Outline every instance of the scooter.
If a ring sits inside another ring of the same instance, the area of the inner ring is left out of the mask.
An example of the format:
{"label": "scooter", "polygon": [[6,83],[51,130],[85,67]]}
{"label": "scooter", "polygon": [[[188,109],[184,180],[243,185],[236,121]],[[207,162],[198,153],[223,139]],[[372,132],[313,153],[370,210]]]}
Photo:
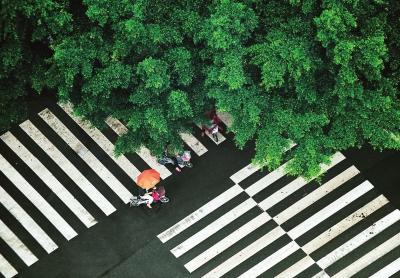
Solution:
{"label": "scooter", "polygon": [[[191,168],[193,167],[193,165],[190,161],[191,157],[191,155],[190,151],[184,151],[184,152],[175,156],[177,163],[180,168],[186,167]],[[170,164],[174,165],[176,164],[174,160],[174,159],[171,158],[164,154],[158,161],[161,165]]]}
{"label": "scooter", "polygon": [[[154,190],[158,195],[158,197],[157,199],[153,197],[153,203],[161,202],[162,203],[167,203],[171,200],[169,198],[165,196],[165,190],[163,186],[159,186],[158,188]],[[143,198],[142,194],[137,196],[132,196],[129,202],[129,206],[131,207],[133,206],[137,207],[143,204],[147,204],[148,200],[149,199]],[[155,193],[151,192],[146,192],[145,195],[148,194],[152,196]]]}

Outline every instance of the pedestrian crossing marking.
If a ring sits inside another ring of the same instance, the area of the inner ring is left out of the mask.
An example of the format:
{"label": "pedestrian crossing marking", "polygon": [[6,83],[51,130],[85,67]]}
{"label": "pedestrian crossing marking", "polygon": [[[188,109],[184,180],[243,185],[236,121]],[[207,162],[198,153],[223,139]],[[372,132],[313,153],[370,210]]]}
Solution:
{"label": "pedestrian crossing marking", "polygon": [[29,215],[23,208],[19,206],[17,202],[0,186],[0,202],[15,218],[25,229],[27,232],[31,234],[34,239],[40,244],[47,253],[50,253],[56,249],[57,249],[57,245],[54,242],[42,229]]}
{"label": "pedestrian crossing marking", "polygon": [[375,273],[371,276],[368,278],[385,278],[390,277],[400,271],[400,257],[398,258],[386,266]]}
{"label": "pedestrian crossing marking", "polygon": [[108,155],[125,173],[135,181],[137,177],[141,172],[123,155],[116,157],[114,154],[114,147],[113,143],[109,141],[109,140],[101,131],[96,128],[89,125],[89,123],[85,122],[73,114],[73,109],[71,104],[59,104],[59,105],[70,117],[72,119],[93,139]]}
{"label": "pedestrian crossing marking", "polygon": [[38,209],[67,240],[71,239],[77,235],[76,231],[69,225],[49,203],[24,179],[11,165],[0,153],[0,169],[17,188],[31,203],[35,205]]}
{"label": "pedestrian crossing marking", "polygon": [[116,210],[114,206],[98,191],[94,185],[90,183],[82,173],[60,152],[39,130],[28,120],[23,123],[20,126],[35,142],[38,146],[43,149],[46,153],[74,182],[106,215],[110,215],[112,213]]}
{"label": "pedestrian crossing marking", "polygon": [[[29,120],[20,124],[21,129],[39,148],[45,152],[47,159],[62,170],[85,195],[106,215],[113,213],[116,209],[107,199],[66,156],[62,149],[43,134],[38,127]],[[40,159],[33,154],[11,133],[7,132],[0,137],[13,151],[15,156],[19,157],[34,173],[87,228],[98,222],[75,197],[64,187],[63,182],[57,179],[51,171],[46,168]],[[64,143],[76,153],[82,160],[124,203],[128,203],[132,195],[129,191],[69,129],[64,123],[47,108],[37,114],[61,139]],[[0,153],[0,170],[7,178],[68,241],[78,234],[68,223],[40,194],[18,171]],[[135,180],[140,173],[138,169],[124,156],[116,158],[113,153],[114,145],[102,132],[73,114],[73,107],[71,103],[64,104],[58,103],[59,107],[117,164],[119,168]],[[56,244],[25,210],[2,188],[0,188],[0,202],[31,235],[48,254],[58,248]],[[0,219],[0,236],[21,259],[28,266],[39,260],[13,232]],[[142,147],[137,153],[149,166],[159,171],[163,179],[172,174],[165,166],[160,165],[147,148]],[[183,133],[180,138],[199,156],[207,152],[207,148],[191,134]],[[11,277],[19,273],[0,253],[0,271],[3,276]],[[127,132],[126,127],[116,119],[108,118],[106,122],[119,136]],[[190,220],[174,231],[179,233],[191,225]],[[235,196],[244,190],[239,186],[234,190],[228,191]],[[197,221],[210,212],[206,210],[197,214]],[[228,200],[219,200],[214,204],[218,207]],[[174,232],[169,235],[174,237]]]}
{"label": "pedestrian crossing marking", "polygon": [[303,210],[317,200],[325,196],[356,175],[360,173],[356,167],[352,166],[347,169],[341,173],[319,187],[315,190],[292,205],[274,217],[274,219],[278,224],[282,224],[299,212]]}
{"label": "pedestrian crossing marking", "polygon": [[286,175],[285,170],[284,170],[288,162],[287,162],[268,174],[266,176],[254,183],[252,185],[245,189],[245,192],[251,197],[252,197],[269,186],[270,185],[281,178]]}
{"label": "pedestrian crossing marking", "polygon": [[205,278],[214,278],[223,276],[225,274],[243,262],[248,259],[261,250],[285,234],[285,231],[279,226],[278,226],[249,245],[231,257],[202,277]]}
{"label": "pedestrian crossing marking", "polygon": [[308,181],[302,177],[299,177],[271,195],[259,203],[260,209],[267,210],[276,204],[284,199],[288,196],[308,183],[315,178],[329,169],[333,167],[340,162],[346,158],[340,153],[336,153],[333,157],[331,163],[327,164],[329,165],[323,164],[319,166],[321,166],[321,170],[319,174]]}
{"label": "pedestrian crossing marking", "polygon": [[[262,184],[266,183],[269,184],[275,181],[284,175],[284,171],[283,171],[287,164],[285,164],[280,167],[274,171],[270,173],[269,177],[264,180],[260,180],[258,183],[254,184],[252,188],[248,188],[246,192],[251,196],[253,196],[260,191],[266,187]],[[234,182],[239,184],[239,183],[259,170],[260,170],[260,166],[252,163],[251,163],[246,166],[231,176],[230,179]],[[294,147],[296,144],[290,141],[289,147],[284,151],[287,151]],[[266,181],[269,179],[269,182]]]}
{"label": "pedestrian crossing marking", "polygon": [[252,164],[249,164],[234,174],[230,177],[231,180],[236,183],[239,183],[259,170],[260,170],[260,167],[251,163]]}
{"label": "pedestrian crossing marking", "polygon": [[366,181],[361,184],[349,192],[339,198],[305,220],[295,227],[288,232],[288,234],[292,239],[296,239],[327,218],[332,215],[345,206],[349,204],[373,188],[372,184]]}
{"label": "pedestrian crossing marking", "polygon": [[[232,210],[240,213],[225,218],[221,217],[193,235],[177,244],[185,247],[176,253],[180,257],[195,246],[203,245],[208,237],[219,232],[224,227],[258,204],[250,198],[285,175],[284,169],[271,172],[262,182],[258,181],[245,190],[237,184],[258,171],[260,167],[249,165],[244,168],[242,173],[234,173],[231,178],[236,184],[221,195],[219,199],[215,198],[191,215],[180,221],[181,225],[174,225],[167,231],[158,235],[162,242],[166,242],[202,219],[245,191],[250,197],[242,207],[237,206]],[[240,227],[236,230],[201,253],[186,261],[185,267],[191,273],[203,267],[213,259],[220,260],[219,255],[245,238],[255,230],[268,222],[285,223],[312,204],[311,195],[317,200],[330,193],[360,172],[353,166],[298,201],[294,204],[289,203],[288,208],[271,219],[267,212],[263,212]],[[301,248],[309,254],[315,251],[361,220],[360,213],[365,217],[387,204],[388,200],[381,195],[347,217],[301,247],[296,242],[292,241],[262,260],[242,274],[242,277],[254,277],[260,275]],[[22,176],[5,158],[0,155],[0,170],[56,228],[68,240],[77,235],[73,229]],[[79,171],[29,120],[19,126],[66,173],[97,206],[102,203],[99,196],[91,198],[88,186],[93,186],[90,182],[78,179]],[[93,155],[69,130],[60,120],[47,109],[38,114],[83,160],[92,169],[110,186],[116,179],[101,162],[97,160],[100,171],[94,170]],[[56,249],[57,245],[51,239],[29,215],[4,189],[0,187],[0,202],[48,253]],[[252,245],[254,250],[243,249],[229,258],[232,265],[228,265],[223,262],[207,273],[205,277],[220,277],[218,276],[207,276],[215,270],[215,273],[227,273],[287,233],[283,228],[278,226],[280,235],[273,234],[270,243],[266,243],[267,238]],[[337,276],[357,273],[364,268],[367,262],[373,261],[394,249],[399,243],[397,234],[335,274]],[[37,258],[18,237],[17,235],[0,220],[0,236],[21,259],[27,265],[33,264]],[[112,151],[113,145],[99,130],[91,128],[83,121],[73,116],[72,110],[61,105],[65,112],[113,159]],[[10,146],[19,157],[24,160],[39,178],[46,177],[46,185],[51,180],[40,161],[30,153],[33,158],[23,156],[30,152],[17,140],[18,153]],[[310,256],[306,255],[281,272],[278,277],[293,277],[316,263]],[[289,199],[290,194],[304,185],[304,181],[298,180],[290,185],[284,186],[281,193],[269,199],[269,209],[280,201]],[[340,246],[348,245],[337,256],[342,256],[355,249],[353,243],[360,246],[375,236],[371,234],[368,239],[354,237]],[[181,137],[198,156],[204,154],[207,150],[204,146],[197,144],[194,136],[188,134]],[[11,277],[17,274],[17,270],[0,254],[0,272],[6,277]],[[399,271],[400,260],[397,259],[376,273],[380,277],[387,277]],[[336,204],[346,206],[367,192],[370,185],[367,181],[355,188],[364,184],[364,192],[343,194],[348,199]],[[387,215],[375,223],[380,224],[386,218],[382,231],[398,222],[398,216],[391,218]],[[146,156],[151,158],[150,164],[156,162],[145,147],[139,152],[143,160],[148,163]],[[334,215],[342,207],[332,208],[326,214]],[[316,277],[330,277],[325,271],[321,271]],[[120,122],[119,131],[126,132],[126,128]],[[110,204],[108,214],[116,209]],[[189,137],[193,137],[191,142],[187,142]],[[107,215],[105,206],[102,211]],[[111,177],[107,183],[106,176]],[[121,165],[116,164],[126,172]],[[34,228],[31,232],[31,222]],[[329,266],[335,262],[328,262]],[[100,174],[101,170],[107,173]],[[16,138],[10,133],[12,139]],[[182,243],[187,242],[187,247]],[[314,227],[316,222],[312,221]]]}
{"label": "pedestrian crossing marking", "polygon": [[378,246],[351,264],[334,275],[333,278],[348,277],[352,276],[375,261],[395,248],[400,245],[400,233],[398,233],[392,237],[388,240]]}
{"label": "pedestrian crossing marking", "polygon": [[322,271],[318,273],[311,278],[330,278],[330,276],[324,271]]}
{"label": "pedestrian crossing marking", "polygon": [[[160,174],[161,178],[164,179],[171,175],[172,173],[164,166],[158,163],[157,159],[153,156],[151,155],[150,151],[146,148],[142,146],[136,153],[150,166],[150,168],[156,169]],[[105,122],[109,125],[109,126],[117,135],[121,136],[128,132],[128,129],[117,119],[110,117],[108,117]]]}
{"label": "pedestrian crossing marking", "polygon": [[86,227],[90,227],[96,224],[97,222],[94,218],[80,203],[57,179],[21,142],[9,132],[8,132],[1,136],[1,138],[18,156],[22,158],[29,168],[31,168],[37,175],[59,198],[78,218]]}
{"label": "pedestrian crossing marking", "polygon": [[229,128],[231,127],[233,123],[233,119],[231,115],[229,113],[225,112],[218,111],[217,114],[218,116],[225,125]]}
{"label": "pedestrian crossing marking", "polygon": [[110,116],[105,121],[108,126],[119,136],[121,136],[127,133],[128,131],[128,129],[117,119]]}
{"label": "pedestrian crossing marking", "polygon": [[126,205],[132,196],[132,195],[127,189],[92,153],[82,144],[80,140],[76,138],[68,128],[53,114],[47,108],[38,114],[64,141],[69,146],[80,156],[89,167],[93,169],[96,173],[107,185]]}
{"label": "pedestrian crossing marking", "polygon": [[282,272],[278,274],[275,278],[292,278],[296,276],[305,270],[309,267],[311,267],[315,262],[312,258],[307,255],[286,269]]}
{"label": "pedestrian crossing marking", "polygon": [[14,267],[4,258],[2,254],[0,254],[0,273],[6,278],[10,278],[18,274],[18,273]]}
{"label": "pedestrian crossing marking", "polygon": [[[360,197],[373,190],[373,185],[367,180],[354,185],[351,190],[341,193],[335,189],[345,184],[361,172],[356,167],[350,166],[307,195],[292,203],[288,203],[286,209],[271,218],[265,210],[265,218],[260,219],[260,215],[249,220],[237,229],[210,246],[206,241],[216,233],[222,233],[222,228],[226,226],[225,222],[217,223],[230,212],[225,213],[210,224],[206,224],[191,235],[182,235],[175,247],[169,250],[177,259],[191,249],[202,250],[200,246],[207,245],[206,249],[196,254],[190,253],[191,258],[185,259],[184,267],[191,273],[201,273],[210,261],[213,266],[203,277],[220,277],[237,268],[245,261],[251,263],[249,259],[255,256],[262,257],[262,250],[286,235],[291,239],[289,243],[270,253],[239,275],[239,277],[257,277],[272,269],[283,261],[287,262],[287,267],[274,276],[284,278],[299,276],[310,267],[317,267],[323,269],[313,277],[329,277],[325,269],[359,246],[367,242],[380,232],[397,222],[400,218],[400,214],[397,210],[387,215],[357,235],[316,261],[309,255],[329,242],[336,240],[337,236],[352,227],[360,221],[389,202],[383,195],[377,197],[346,217],[334,220],[336,224],[332,224],[302,246],[296,240],[327,219],[332,216],[340,216],[338,212],[357,200],[361,201]],[[305,219],[287,231],[283,227],[279,226],[263,235],[227,259],[226,256],[220,256],[225,251],[238,244],[243,238],[248,238],[250,233],[267,222],[282,224],[291,221],[297,215],[303,212],[308,213]],[[198,218],[192,214],[185,218],[169,229],[158,235],[159,239],[164,243],[187,228],[180,228],[180,223],[191,222],[191,218],[196,219],[188,227],[220,208],[214,204],[216,199],[223,199],[224,192],[204,205],[196,212],[205,210],[207,213]],[[272,208],[281,201],[290,200],[293,192],[299,189],[307,183],[304,179],[298,178],[272,193],[267,198],[268,202],[263,201],[257,205],[264,209]],[[375,260],[394,249],[397,245],[390,244],[396,240],[393,238],[375,250],[371,251],[362,258],[338,271],[351,271],[356,273],[363,269],[371,257]],[[277,169],[252,184],[244,191],[251,197],[263,190],[268,186],[284,176],[284,164]],[[318,210],[309,213],[307,209],[315,202],[321,199],[327,202],[324,197],[328,195],[340,193],[338,197]],[[252,166],[247,166],[230,176],[232,180],[239,182],[256,172]],[[330,164],[321,166],[321,173],[330,170],[346,158],[340,153],[336,153],[332,158]],[[239,184],[231,186],[239,193],[229,196],[228,200],[232,200],[240,193]],[[385,267],[388,273],[393,273],[394,265]],[[238,217],[232,220],[228,218],[227,223],[234,223]],[[304,252],[305,256],[299,257],[298,251]],[[237,210],[240,205],[236,205],[231,211]],[[296,253],[297,258],[293,262],[292,256]],[[179,229],[178,233],[173,233],[175,228]],[[379,225],[379,229],[373,228]],[[203,221],[199,223],[208,223]]]}
{"label": "pedestrian crossing marking", "polygon": [[200,156],[207,152],[207,150],[205,146],[195,137],[190,133],[180,133],[180,135],[183,141],[199,156]]}
{"label": "pedestrian crossing marking", "polygon": [[375,236],[384,230],[391,225],[400,220],[400,210],[395,210],[373,224],[353,238],[337,248],[329,253],[324,257],[317,261],[317,263],[323,270],[335,262],[340,258],[344,257],[348,253]]}
{"label": "pedestrian crossing marking", "polygon": [[257,277],[272,267],[279,262],[293,253],[299,249],[299,246],[294,242],[292,241],[286,245],[260,262],[238,277],[241,278],[252,278]]}
{"label": "pedestrian crossing marking", "polygon": [[161,242],[165,243],[166,242],[194,224],[218,208],[244,191],[239,185],[236,184],[230,188],[213,199],[191,214],[180,221],[179,222],[157,236]]}
{"label": "pedestrian crossing marking", "polygon": [[11,248],[24,262],[27,266],[29,266],[36,262],[38,259],[14,233],[6,226],[4,222],[0,219],[0,236]]}
{"label": "pedestrian crossing marking", "polygon": [[324,245],[366,217],[383,206],[389,202],[382,194],[376,198],[362,207],[345,218],[316,237],[303,246],[302,245],[302,249],[308,254],[310,254]]}
{"label": "pedestrian crossing marking", "polygon": [[190,273],[192,272],[225,250],[243,238],[250,233],[269,221],[271,218],[266,212],[262,212],[262,213],[233,232],[220,241],[219,242],[203,252],[193,259],[186,264],[185,263],[185,267]]}
{"label": "pedestrian crossing marking", "polygon": [[164,179],[168,177],[172,174],[166,167],[158,163],[157,159],[153,156],[151,155],[150,150],[142,146],[137,153],[151,168],[155,169],[159,172],[162,179]]}
{"label": "pedestrian crossing marking", "polygon": [[180,244],[171,250],[175,257],[179,257],[200,243],[208,237],[221,229],[249,210],[257,205],[257,204],[254,200],[250,198],[243,202],[239,205],[233,209],[229,211],[219,218]]}

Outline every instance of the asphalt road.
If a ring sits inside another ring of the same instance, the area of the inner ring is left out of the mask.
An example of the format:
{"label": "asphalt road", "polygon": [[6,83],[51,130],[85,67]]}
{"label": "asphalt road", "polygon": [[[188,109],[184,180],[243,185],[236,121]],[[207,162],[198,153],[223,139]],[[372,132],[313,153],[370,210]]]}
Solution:
{"label": "asphalt road", "polygon": [[[195,210],[215,196],[232,186],[228,176],[247,165],[253,153],[253,146],[249,144],[243,151],[236,150],[231,140],[217,147],[206,140],[202,141],[209,150],[207,154],[200,158],[194,157],[193,162],[196,166],[192,169],[186,169],[163,182],[171,199],[171,204],[157,205],[151,210],[144,207],[137,208],[121,207],[112,215],[101,219],[100,223],[82,233],[70,242],[66,243],[52,254],[42,259],[24,272],[20,277],[58,277],[62,278],[71,277],[108,277],[191,277],[181,262],[175,258],[156,236],[163,231]],[[380,191],[399,207],[399,189],[400,173],[399,169],[400,161],[399,153],[391,152],[377,153],[367,149],[347,151],[345,154]]]}
{"label": "asphalt road", "polygon": [[[206,137],[201,137],[198,129],[194,128],[194,134],[209,151],[201,157],[193,156],[192,162],[195,166],[191,169],[184,169],[181,173],[177,173],[170,169],[174,174],[161,182],[165,187],[171,200],[168,204],[156,205],[150,210],[145,207],[131,208],[117,200],[113,200],[117,210],[109,216],[96,214],[97,224],[88,229],[82,227],[78,228],[78,236],[69,241],[57,239],[58,249],[48,255],[36,246],[41,259],[28,268],[24,268],[23,263],[15,259],[17,268],[22,269],[18,277],[58,277],[62,278],[109,277],[198,277],[199,274],[190,275],[183,265],[182,261],[175,258],[169,250],[177,241],[173,241],[166,247],[156,236],[235,184],[228,178],[239,170],[248,165],[254,153],[254,144],[250,143],[242,150],[237,150],[232,141],[231,135],[227,135],[228,140],[218,146]],[[367,147],[360,150],[350,150],[343,152],[347,159],[349,164],[355,165],[361,172],[362,176],[367,179],[398,208],[400,208],[400,152],[389,151],[377,152]],[[31,117],[44,107],[53,106],[52,102],[40,102],[33,103],[31,110]],[[106,131],[107,137],[115,139],[110,131]],[[265,176],[268,172],[260,172],[257,177]],[[139,168],[144,169],[143,162],[138,161]],[[85,144],[90,145],[95,143],[88,140]],[[110,162],[110,168],[117,168]],[[315,182],[308,186],[318,186]],[[15,131],[19,138],[24,138]],[[3,251],[4,242],[0,246]],[[2,153],[8,153],[2,149]]]}

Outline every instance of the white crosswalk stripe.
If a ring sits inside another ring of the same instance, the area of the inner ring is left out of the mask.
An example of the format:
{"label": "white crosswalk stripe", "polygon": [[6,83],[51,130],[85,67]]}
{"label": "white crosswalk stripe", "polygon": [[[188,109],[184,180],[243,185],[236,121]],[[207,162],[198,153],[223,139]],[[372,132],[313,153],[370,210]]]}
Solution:
{"label": "white crosswalk stripe", "polygon": [[14,233],[8,228],[4,222],[0,219],[0,236],[13,250],[24,262],[27,266],[29,266],[36,262],[38,259]]}
{"label": "white crosswalk stripe", "polygon": [[258,204],[252,199],[248,199],[242,203],[216,220],[197,233],[192,236],[185,241],[174,248],[171,251],[177,258],[197,245],[208,237],[224,227],[249,210]]}
{"label": "white crosswalk stripe", "polygon": [[29,120],[28,120],[23,123],[20,126],[50,157],[56,164],[60,166],[63,170],[75,183],[106,215],[110,215],[112,213],[116,210],[114,206],[98,191],[70,161],[48,140]]}
{"label": "white crosswalk stripe", "polygon": [[192,134],[188,133],[181,133],[180,135],[183,141],[199,156],[200,156],[207,152],[207,148],[195,137]]}
{"label": "white crosswalk stripe", "polygon": [[271,219],[267,213],[264,212],[259,215],[250,221],[243,225],[235,231],[227,236],[222,240],[193,259],[185,265],[186,269],[190,272],[192,272],[198,268],[217,255],[221,253],[228,248],[256,229]]}
{"label": "white crosswalk stripe", "polygon": [[[305,185],[311,181],[312,180],[308,181],[307,180],[301,177],[299,177],[294,180],[281,189],[262,201],[259,205],[263,210],[266,210],[270,208],[274,205],[281,201],[291,194]],[[340,153],[336,153],[333,157],[332,162],[328,165],[321,165],[321,169],[320,174],[321,174],[334,166],[346,158]],[[316,178],[317,176],[313,177]]]}
{"label": "white crosswalk stripe", "polygon": [[317,189],[289,207],[273,218],[279,224],[283,223],[292,217],[312,204],[312,203],[326,195],[359,173],[358,169],[353,166],[347,169],[324,184]]}
{"label": "white crosswalk stripe", "polygon": [[250,269],[238,277],[244,278],[249,277],[247,278],[257,277],[263,273],[288,256],[299,249],[299,247],[296,243],[292,241],[271,255],[266,258],[262,261],[254,266]]}
{"label": "white crosswalk stripe", "polygon": [[275,278],[291,278],[296,276],[311,266],[315,263],[315,261],[307,255],[303,258],[290,266],[290,267],[286,269],[282,272],[278,274]]}
{"label": "white crosswalk stripe", "polygon": [[[137,153],[151,168],[156,169],[160,174],[162,179],[163,178],[164,179],[171,175],[171,172],[164,166],[159,164],[154,156],[152,156],[150,152],[147,148],[143,147],[142,146],[138,152],[137,150]],[[108,117],[105,122],[108,124],[111,129],[120,136],[124,135],[128,130],[119,120],[111,117]]]}
{"label": "white crosswalk stripe", "polygon": [[0,254],[0,273],[6,278],[10,278],[18,274],[18,273],[14,267],[4,258],[2,254]]}
{"label": "white crosswalk stripe", "polygon": [[374,187],[367,181],[365,181],[357,187],[352,190],[319,211],[289,231],[288,234],[292,239],[296,239],[327,218],[332,215],[340,209],[358,198]]}
{"label": "white crosswalk stripe", "polygon": [[325,269],[340,258],[347,254],[354,249],[375,236],[391,225],[400,220],[400,210],[395,210],[378,221],[373,224],[362,232],[353,238],[331,252],[324,257],[320,259],[317,263],[322,269]]}
{"label": "white crosswalk stripe", "polygon": [[264,177],[253,184],[247,188],[246,188],[245,192],[252,197],[272,184],[276,181],[285,176],[285,170],[284,170],[287,165],[287,163],[285,163]]}
{"label": "white crosswalk stripe", "polygon": [[249,164],[240,170],[230,177],[231,180],[236,183],[239,183],[259,170],[260,170],[260,167],[251,163],[252,164]]}
{"label": "white crosswalk stripe", "polygon": [[337,273],[332,277],[336,278],[345,277],[350,277],[369,265],[370,264],[400,245],[400,233],[398,233],[377,247],[372,250],[359,259]]}
{"label": "white crosswalk stripe", "polygon": [[46,109],[39,113],[39,115],[56,133],[61,135],[61,137],[82,159],[95,171],[98,176],[102,178],[109,187],[124,203],[128,203],[132,195],[118,179],[96,158],[92,152],[86,148],[58,118],[47,109]]}
{"label": "white crosswalk stripe", "polygon": [[86,227],[90,227],[96,224],[97,222],[94,218],[79,202],[53,175],[32,153],[9,132],[8,132],[1,136],[1,138],[16,154],[24,160],[24,161],[39,177],[59,198],[85,225]]}
{"label": "white crosswalk stripe", "polygon": [[[283,171],[282,171],[286,165],[285,163],[284,166],[279,167],[279,170],[277,169],[273,172],[274,174],[271,173],[266,180],[261,180],[257,183],[250,189],[249,188],[246,192],[251,196],[253,196],[265,187],[278,179],[284,175]],[[231,176],[230,178],[233,182],[238,183],[239,183],[259,170],[260,170],[260,167],[251,163],[246,166]],[[296,144],[290,142],[290,146],[286,149],[289,150],[295,146]]]}
{"label": "white crosswalk stripe", "polygon": [[[234,226],[240,215],[244,215],[255,203],[252,198],[237,205],[231,204],[231,210],[223,213],[219,208],[226,195],[227,201],[238,198],[243,191],[252,197],[261,192],[284,176],[284,165],[272,172],[267,174],[243,190],[239,183],[259,170],[259,168],[249,165],[230,176],[236,184],[158,236],[161,242],[169,246],[171,253],[180,260],[184,257],[184,265],[188,272],[205,277],[215,278],[226,275],[238,277],[264,277],[270,271],[275,271],[274,277],[284,278],[302,276],[302,272],[313,269],[314,273],[307,276],[322,277],[329,277],[336,274],[336,277],[348,277],[364,269],[369,263],[378,259],[400,245],[397,234],[363,256],[337,270],[332,274],[328,267],[363,244],[370,244],[376,235],[393,225],[398,224],[400,213],[397,209],[383,216],[368,227],[360,231],[358,223],[363,220],[372,223],[370,215],[389,204],[388,200],[382,195],[366,203],[362,197],[373,190],[373,185],[368,181],[357,182],[360,172],[354,165],[346,168],[303,197],[292,197],[292,193],[309,183],[300,177],[273,192],[257,205],[264,211],[243,224],[228,234],[224,228],[228,223]],[[346,233],[350,228],[357,229],[359,233],[337,247],[325,254],[318,254],[318,260],[313,251],[325,249],[323,247],[336,242],[340,234]],[[325,171],[337,171],[335,166],[346,159],[340,152],[332,156],[332,162],[328,165],[322,165],[321,173]],[[272,217],[268,213],[270,209],[280,206],[280,202],[285,203],[286,207]],[[382,273],[395,273],[396,267],[391,263]],[[296,215],[301,215],[302,221],[285,229],[287,223],[296,222]],[[260,235],[255,232],[277,224],[286,224],[272,228]],[[196,226],[194,234],[180,233],[191,226]],[[210,222],[204,220],[212,212],[215,218],[220,213],[216,220]],[[355,210],[349,211],[355,201],[362,205]],[[286,265],[286,270],[281,268],[278,275],[275,268],[279,265]],[[336,190],[342,186],[351,184],[351,188],[344,190]],[[298,239],[306,234],[309,239],[304,243],[303,236],[299,244]],[[316,208],[313,204],[320,200],[324,203]],[[288,242],[272,248],[274,242]],[[168,242],[171,238],[175,238],[173,247]],[[318,230],[312,229],[320,224],[326,225],[322,228],[318,226]],[[247,243],[238,249],[244,239]],[[347,215],[342,216],[342,211],[347,211]],[[328,217],[331,224],[325,224]],[[336,198],[324,198],[329,195]],[[231,271],[235,271],[235,275],[231,275]],[[262,255],[267,251],[269,255]],[[296,254],[296,259],[291,258]],[[233,248],[238,251],[232,252]]]}
{"label": "white crosswalk stripe", "polygon": [[158,235],[158,238],[164,243],[180,233],[194,224],[230,200],[240,194],[244,190],[240,186],[236,184],[229,189],[218,196],[182,220],[162,233]]}
{"label": "white crosswalk stripe", "polygon": [[371,276],[368,278],[385,278],[390,277],[400,271],[400,257],[398,258],[383,268],[375,273]]}
{"label": "white crosswalk stripe", "polygon": [[388,200],[382,195],[379,196],[367,204],[345,218],[333,226],[328,228],[325,232],[322,233],[317,237],[305,244],[302,248],[307,254],[310,254],[344,232],[351,227],[372,213],[380,208],[384,205],[388,203]]}
{"label": "white crosswalk stripe", "polygon": [[39,210],[61,233],[68,241],[77,235],[76,231],[69,225],[49,203],[27,182],[9,163],[1,154],[0,156],[0,171],[7,175],[11,182],[23,193],[25,197],[33,203]]}
{"label": "white crosswalk stripe", "polygon": [[320,272],[313,276],[312,278],[330,278],[330,276],[324,271],[320,271]]}
{"label": "white crosswalk stripe", "polygon": [[233,123],[233,119],[231,115],[229,113],[225,112],[217,111],[217,114],[218,116],[221,120],[227,127],[231,127]]}
{"label": "white crosswalk stripe", "polygon": [[86,122],[74,115],[73,114],[73,109],[71,104],[58,104],[78,125],[98,144],[108,155],[108,156],[120,166],[128,176],[132,177],[134,181],[141,172],[123,155],[116,157],[113,152],[114,146],[108,139],[101,131],[94,127],[92,127]]}
{"label": "white crosswalk stripe", "polygon": [[228,272],[264,248],[285,234],[284,230],[279,226],[274,229],[257,240],[233,256],[228,259],[205,275],[203,277],[211,278],[220,277]]}
{"label": "white crosswalk stripe", "polygon": [[54,242],[43,230],[29,215],[1,186],[0,188],[0,201],[2,205],[6,208],[25,229],[26,231],[30,233],[41,246],[45,249],[47,253],[50,253],[56,249],[57,249],[57,245]]}

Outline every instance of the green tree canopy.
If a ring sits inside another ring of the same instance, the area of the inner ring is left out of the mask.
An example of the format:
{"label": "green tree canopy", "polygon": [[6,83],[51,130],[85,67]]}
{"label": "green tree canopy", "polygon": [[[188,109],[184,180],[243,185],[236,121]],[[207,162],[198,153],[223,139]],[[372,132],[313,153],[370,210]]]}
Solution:
{"label": "green tree canopy", "polygon": [[[399,99],[400,69],[400,2],[395,0],[264,0],[242,1],[224,0],[202,1],[197,0],[175,1],[86,0],[73,2],[46,0],[28,4],[15,2],[5,7],[1,27],[3,43],[0,50],[2,61],[0,72],[1,87],[2,125],[17,118],[13,111],[4,110],[30,87],[39,92],[44,88],[56,89],[61,100],[73,102],[77,113],[101,128],[107,116],[113,116],[126,124],[129,131],[117,141],[116,154],[134,151],[144,144],[155,154],[160,154],[167,141],[177,148],[181,145],[180,132],[190,131],[193,122],[200,122],[206,110],[215,105],[219,110],[229,112],[234,120],[230,130],[234,132],[236,145],[241,149],[249,140],[256,140],[255,163],[272,168],[293,157],[287,169],[291,174],[312,177],[320,171],[319,164],[327,161],[334,152],[367,143],[378,149],[400,149],[400,103]],[[29,46],[38,41],[48,47],[48,53],[37,52]],[[296,148],[286,151],[292,142],[297,144]]]}
{"label": "green tree canopy", "polygon": [[10,128],[11,123],[16,123],[22,120],[26,117],[26,108],[25,98],[29,91],[41,92],[45,84],[45,73],[48,68],[44,60],[51,57],[48,46],[53,37],[60,35],[66,35],[72,28],[72,18],[65,8],[68,2],[64,1],[43,0],[41,1],[28,1],[16,0],[14,1],[1,1],[0,28],[0,131]]}

